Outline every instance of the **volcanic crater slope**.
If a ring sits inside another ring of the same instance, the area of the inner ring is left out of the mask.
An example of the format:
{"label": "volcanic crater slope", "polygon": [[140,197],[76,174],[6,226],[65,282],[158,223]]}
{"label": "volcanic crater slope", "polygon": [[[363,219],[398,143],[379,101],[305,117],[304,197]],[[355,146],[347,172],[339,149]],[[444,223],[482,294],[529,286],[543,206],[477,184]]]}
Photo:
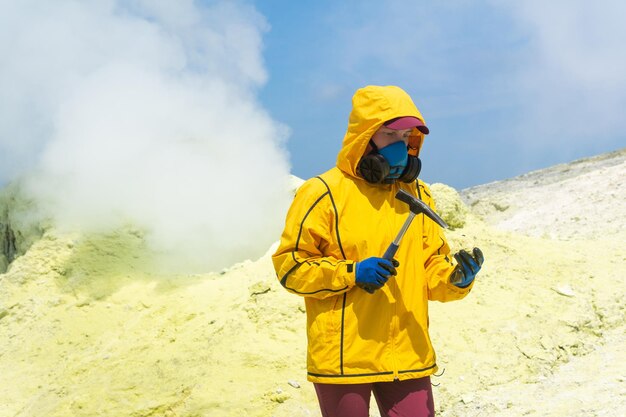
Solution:
{"label": "volcanic crater slope", "polygon": [[[0,277],[0,416],[45,416],[261,416],[294,417],[319,415],[315,394],[306,379],[305,320],[303,299],[285,292],[276,279],[270,258],[273,248],[258,260],[247,260],[218,272],[194,275],[177,275],[156,270],[141,232],[130,227],[106,233],[61,233],[51,225],[32,224],[19,214],[28,210],[12,190],[4,189],[0,198],[0,224],[11,229],[14,238],[4,240],[3,263],[8,269]],[[446,304],[430,303],[431,333],[442,373],[432,378],[438,416],[622,416],[626,405],[626,313],[623,300],[626,293],[625,208],[626,150],[539,170],[516,178],[458,191],[440,183],[431,186],[440,214],[454,227],[446,232],[453,250],[479,246],[487,258],[472,293],[462,301]]]}

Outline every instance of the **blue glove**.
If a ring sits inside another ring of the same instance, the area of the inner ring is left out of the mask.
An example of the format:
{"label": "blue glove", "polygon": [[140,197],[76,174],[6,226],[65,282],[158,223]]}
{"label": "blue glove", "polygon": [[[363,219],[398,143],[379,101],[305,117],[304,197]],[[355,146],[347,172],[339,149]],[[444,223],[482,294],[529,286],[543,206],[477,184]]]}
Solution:
{"label": "blue glove", "polygon": [[356,276],[356,285],[368,292],[371,293],[380,288],[386,283],[389,277],[397,275],[396,267],[400,265],[397,260],[390,260],[383,258],[375,257],[371,257],[356,263],[355,278]]}
{"label": "blue glove", "polygon": [[460,251],[456,254],[454,256],[457,262],[457,264],[450,277],[450,282],[460,288],[467,288],[473,281],[478,272],[479,272],[484,261],[484,257],[482,251],[478,248],[475,247],[472,252],[473,256],[464,250]]}

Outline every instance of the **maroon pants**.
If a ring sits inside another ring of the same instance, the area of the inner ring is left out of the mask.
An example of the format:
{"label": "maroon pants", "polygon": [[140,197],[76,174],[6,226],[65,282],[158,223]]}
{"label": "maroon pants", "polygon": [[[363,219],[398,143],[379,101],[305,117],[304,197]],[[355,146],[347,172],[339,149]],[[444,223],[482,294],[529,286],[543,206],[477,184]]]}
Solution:
{"label": "maroon pants", "polygon": [[382,417],[434,417],[434,405],[431,385],[429,376],[423,378],[400,381],[359,384],[314,384],[323,417],[369,417],[370,394],[373,392]]}

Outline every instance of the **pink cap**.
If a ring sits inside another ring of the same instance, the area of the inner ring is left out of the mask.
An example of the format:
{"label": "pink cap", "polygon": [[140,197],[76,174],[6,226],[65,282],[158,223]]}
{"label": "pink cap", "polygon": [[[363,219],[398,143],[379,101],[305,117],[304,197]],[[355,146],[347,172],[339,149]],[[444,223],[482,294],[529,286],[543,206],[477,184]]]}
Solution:
{"label": "pink cap", "polygon": [[395,130],[403,130],[412,128],[416,128],[424,134],[428,134],[429,130],[427,126],[418,118],[410,116],[401,117],[390,120],[384,123],[385,127]]}

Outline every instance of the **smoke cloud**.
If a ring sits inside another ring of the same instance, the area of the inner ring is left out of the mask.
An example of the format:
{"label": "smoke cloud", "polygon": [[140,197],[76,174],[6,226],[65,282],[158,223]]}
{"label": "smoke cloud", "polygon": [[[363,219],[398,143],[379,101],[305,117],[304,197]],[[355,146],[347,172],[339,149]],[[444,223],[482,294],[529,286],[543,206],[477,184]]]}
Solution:
{"label": "smoke cloud", "polygon": [[289,170],[284,144],[288,129],[272,120],[257,101],[256,92],[267,79],[262,60],[262,34],[268,28],[265,20],[252,8],[239,2],[147,1],[66,1],[46,2],[3,2],[0,17],[0,150],[4,156],[0,174],[1,183],[26,174],[27,190],[63,229],[104,231],[130,224],[145,230],[149,244],[194,270],[219,269],[239,260],[261,256],[279,235],[289,198],[287,183]]}

